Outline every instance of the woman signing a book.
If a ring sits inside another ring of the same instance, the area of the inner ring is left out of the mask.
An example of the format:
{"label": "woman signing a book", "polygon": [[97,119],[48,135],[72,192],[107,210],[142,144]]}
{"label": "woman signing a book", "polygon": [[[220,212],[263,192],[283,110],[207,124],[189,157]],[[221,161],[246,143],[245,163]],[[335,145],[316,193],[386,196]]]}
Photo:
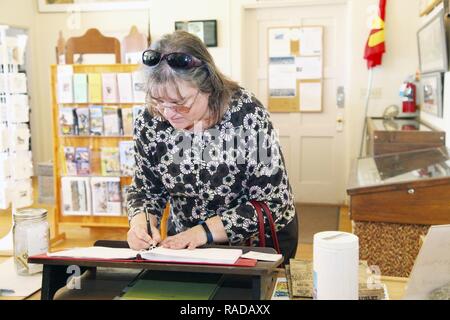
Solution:
{"label": "woman signing a book", "polygon": [[[264,107],[253,95],[225,76],[219,71],[206,47],[200,39],[184,31],[177,31],[165,36],[148,50],[143,53],[143,63],[148,79],[148,108],[136,119],[134,133],[136,167],[132,184],[127,194],[127,203],[130,226],[128,241],[130,247],[137,250],[146,249],[154,244],[173,249],[195,248],[208,244],[220,244],[261,246],[264,241],[267,246],[278,247],[287,262],[295,256],[298,238],[298,226],[294,200],[279,142],[268,113]],[[162,240],[158,229],[165,208],[169,202],[170,208],[167,239]],[[147,220],[150,224],[148,231]]]}

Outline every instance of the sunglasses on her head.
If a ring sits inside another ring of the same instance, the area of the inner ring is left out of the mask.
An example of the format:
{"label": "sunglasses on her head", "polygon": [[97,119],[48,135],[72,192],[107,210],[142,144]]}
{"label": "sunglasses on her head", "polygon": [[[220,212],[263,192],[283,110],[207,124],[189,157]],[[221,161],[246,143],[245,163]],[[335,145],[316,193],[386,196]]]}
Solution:
{"label": "sunglasses on her head", "polygon": [[171,68],[176,69],[186,70],[194,68],[199,67],[204,63],[197,58],[189,54],[177,52],[167,54],[163,54],[157,51],[151,50],[147,50],[143,52],[142,60],[144,64],[150,67],[153,67],[159,64],[161,61],[166,60],[167,63]]}

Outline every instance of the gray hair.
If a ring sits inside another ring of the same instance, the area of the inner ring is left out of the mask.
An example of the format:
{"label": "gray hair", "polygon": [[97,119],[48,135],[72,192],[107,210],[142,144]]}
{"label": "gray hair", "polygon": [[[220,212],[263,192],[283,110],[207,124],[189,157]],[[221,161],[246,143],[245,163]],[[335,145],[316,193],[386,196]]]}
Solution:
{"label": "gray hair", "polygon": [[[234,93],[240,88],[238,84],[227,77],[217,68],[211,55],[202,41],[197,37],[185,31],[176,31],[173,33],[164,35],[161,39],[153,44],[150,48],[163,54],[175,52],[180,52],[192,55],[203,62],[202,66],[188,70],[174,70],[166,63],[161,63],[154,67],[143,66],[148,77],[147,96],[147,101],[150,102],[152,96],[152,92],[161,92],[167,96],[167,84],[171,85],[177,90],[179,98],[181,98],[178,81],[183,80],[198,88],[202,93],[209,94],[208,106],[211,116],[211,124],[215,125],[220,122],[229,105],[229,103]],[[155,108],[148,102],[150,114],[161,116]]]}

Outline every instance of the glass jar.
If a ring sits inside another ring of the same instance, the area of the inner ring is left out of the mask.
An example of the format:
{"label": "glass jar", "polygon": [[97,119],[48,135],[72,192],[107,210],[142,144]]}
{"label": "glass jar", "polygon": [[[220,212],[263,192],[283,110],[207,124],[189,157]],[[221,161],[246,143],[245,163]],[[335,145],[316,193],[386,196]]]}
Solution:
{"label": "glass jar", "polygon": [[30,264],[28,262],[28,257],[47,253],[49,248],[50,231],[47,219],[47,211],[43,209],[24,209],[22,210],[18,210],[13,214],[14,220],[13,234],[14,246],[14,260],[17,274],[22,275],[31,275],[42,271],[42,265]]}

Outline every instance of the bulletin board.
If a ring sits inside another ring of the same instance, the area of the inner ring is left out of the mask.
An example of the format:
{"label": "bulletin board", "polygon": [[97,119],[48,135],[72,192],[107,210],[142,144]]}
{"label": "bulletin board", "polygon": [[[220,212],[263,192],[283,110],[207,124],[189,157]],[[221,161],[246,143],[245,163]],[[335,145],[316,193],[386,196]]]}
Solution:
{"label": "bulletin board", "polygon": [[301,27],[273,27],[268,29],[268,107],[269,111],[283,113],[318,112],[322,112],[323,82],[323,26],[303,26]]}

